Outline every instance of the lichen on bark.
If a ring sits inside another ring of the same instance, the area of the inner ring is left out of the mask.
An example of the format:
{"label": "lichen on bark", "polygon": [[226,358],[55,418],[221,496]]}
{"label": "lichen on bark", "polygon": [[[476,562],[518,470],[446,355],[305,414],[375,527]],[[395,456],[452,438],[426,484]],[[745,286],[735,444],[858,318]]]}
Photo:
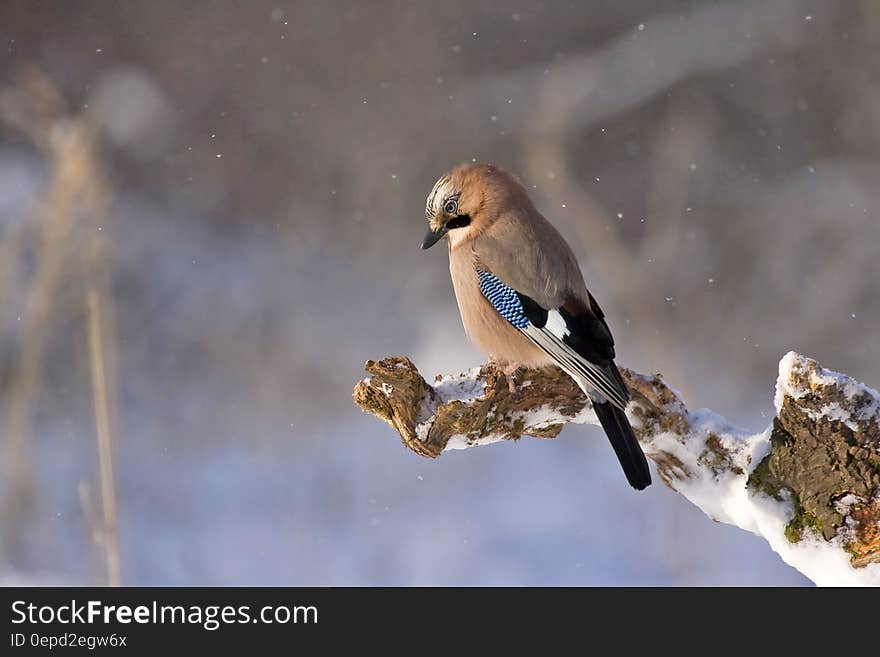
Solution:
{"label": "lichen on bark", "polygon": [[[856,565],[880,560],[880,532],[877,525],[880,509],[877,493],[880,486],[880,401],[871,390],[842,375],[829,376],[814,360],[801,357],[787,372],[787,381],[781,381],[782,402],[771,433],[771,451],[754,470],[750,479],[750,485],[778,498],[783,490],[792,496],[795,513],[786,536],[793,541],[801,540],[805,530],[812,527],[828,541],[841,533]],[[839,502],[849,496],[862,502],[842,508]]]}
{"label": "lichen on bark", "polygon": [[[774,419],[767,449],[761,449],[761,463],[752,463],[752,454],[757,441],[767,445],[766,433],[752,437],[727,425],[711,412],[692,414],[660,375],[642,375],[625,368],[620,370],[633,396],[627,412],[647,456],[654,461],[659,476],[668,486],[682,493],[716,519],[720,518],[737,525],[737,514],[726,511],[724,504],[714,504],[712,486],[743,499],[762,493],[789,504],[789,523],[775,531],[790,541],[799,542],[810,532],[823,541],[839,541],[849,553],[854,567],[880,562],[880,394],[848,378],[823,369],[815,361],[792,353],[781,364],[777,395],[778,416]],[[571,379],[557,368],[521,369],[509,375],[492,362],[457,376],[436,377],[433,385],[426,382],[408,357],[389,358],[365,363],[368,377],[355,386],[354,399],[362,409],[389,422],[399,434],[405,446],[421,456],[436,458],[446,449],[524,437],[554,438],[566,423],[598,423],[588,399]],[[753,520],[739,520],[756,532]]]}

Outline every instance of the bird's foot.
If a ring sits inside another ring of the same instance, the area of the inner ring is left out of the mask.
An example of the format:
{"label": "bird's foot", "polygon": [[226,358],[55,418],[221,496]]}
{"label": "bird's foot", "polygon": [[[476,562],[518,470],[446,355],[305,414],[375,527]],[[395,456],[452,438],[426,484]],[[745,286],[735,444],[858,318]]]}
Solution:
{"label": "bird's foot", "polygon": [[516,373],[523,367],[518,363],[507,363],[502,369],[507,381],[509,392],[512,394],[516,392]]}

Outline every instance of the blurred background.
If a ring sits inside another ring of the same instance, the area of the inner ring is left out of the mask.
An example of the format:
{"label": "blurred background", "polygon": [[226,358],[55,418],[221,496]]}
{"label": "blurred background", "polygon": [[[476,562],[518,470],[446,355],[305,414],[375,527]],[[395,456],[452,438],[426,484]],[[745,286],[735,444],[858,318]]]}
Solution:
{"label": "blurred background", "polygon": [[573,247],[617,337],[620,364],[665,376],[693,408],[706,406],[755,432],[769,424],[778,359],[791,348],[877,387],[880,382],[877,330],[880,319],[880,6],[876,1],[738,0],[395,2],[49,2],[5,0],[0,14],[0,584],[279,585],[625,585],[806,584],[759,539],[711,520],[659,482],[640,495],[629,489],[599,429],[570,426],[553,442],[522,440],[424,460],[404,449],[392,429],[356,409],[349,396],[367,358],[408,354],[425,375],[460,371],[483,362],[462,331],[442,249],[422,253],[424,199],[440,173],[462,160],[491,161],[515,172]]}

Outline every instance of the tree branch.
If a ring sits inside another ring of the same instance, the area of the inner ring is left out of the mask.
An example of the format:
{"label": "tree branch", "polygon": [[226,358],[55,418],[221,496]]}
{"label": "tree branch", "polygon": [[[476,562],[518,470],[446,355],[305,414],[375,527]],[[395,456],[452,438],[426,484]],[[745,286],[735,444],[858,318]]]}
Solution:
{"label": "tree branch", "polygon": [[[722,417],[704,409],[691,412],[659,375],[644,375],[621,369],[634,398],[627,411],[636,434],[661,479],[716,520],[732,524],[764,537],[785,561],[819,584],[880,584],[880,394],[844,375],[822,369],[816,361],[791,352],[781,360],[775,399],[777,416],[766,430],[754,435],[730,426]],[[437,457],[444,451],[530,436],[553,439],[566,423],[599,424],[589,401],[570,378],[556,368],[520,370],[510,377],[492,362],[457,376],[438,376],[430,386],[407,357],[393,357],[366,363],[367,378],[355,385],[354,400],[362,409],[392,424],[408,448],[425,457]]]}

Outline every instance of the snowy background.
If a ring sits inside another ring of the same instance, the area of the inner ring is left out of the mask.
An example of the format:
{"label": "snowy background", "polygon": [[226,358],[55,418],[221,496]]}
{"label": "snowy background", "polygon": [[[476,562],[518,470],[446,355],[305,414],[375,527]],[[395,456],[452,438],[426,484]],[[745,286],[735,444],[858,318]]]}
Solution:
{"label": "snowy background", "polygon": [[[38,70],[56,87],[74,116],[84,111],[99,126],[99,158],[109,177],[112,202],[106,218],[118,365],[115,447],[122,581],[142,585],[596,584],[707,585],[806,584],[759,538],[712,521],[659,483],[640,495],[628,487],[602,434],[594,427],[570,427],[554,442],[520,441],[424,460],[404,450],[393,430],[356,409],[349,396],[367,358],[406,353],[426,375],[463,370],[482,361],[461,330],[443,251],[421,252],[424,199],[440,172],[463,160],[493,161],[517,172],[578,254],[588,283],[609,316],[623,365],[663,374],[694,408],[705,406],[755,432],[770,423],[778,361],[791,348],[876,387],[880,384],[877,331],[880,320],[880,6],[872,0],[553,2],[38,3],[12,0],[0,6],[0,89],[16,89],[28,71]],[[0,583],[103,583],[105,574],[79,488],[99,485],[82,288],[73,272],[57,293],[26,445],[29,490],[22,498],[0,488]],[[4,119],[0,102],[0,242],[33,217],[50,175],[46,157]],[[32,337],[19,324],[33,268],[26,247],[20,255],[20,285],[5,298],[0,325],[0,431],[6,432],[18,358]]]}

